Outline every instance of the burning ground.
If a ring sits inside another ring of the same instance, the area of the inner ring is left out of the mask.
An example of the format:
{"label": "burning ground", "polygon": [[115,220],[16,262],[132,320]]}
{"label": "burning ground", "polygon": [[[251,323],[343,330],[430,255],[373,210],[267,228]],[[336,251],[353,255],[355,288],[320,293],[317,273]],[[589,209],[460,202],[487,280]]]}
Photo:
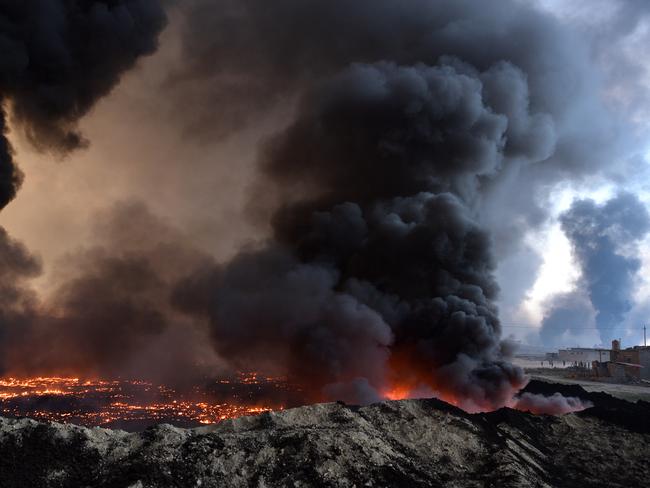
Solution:
{"label": "burning ground", "polygon": [[[25,246],[0,229],[0,369],[5,376],[34,378],[40,376],[135,378],[142,382],[190,384],[207,372],[252,370],[296,384],[301,404],[335,400],[366,404],[386,399],[434,396],[471,412],[491,411],[507,405],[554,413],[582,409],[585,405],[572,398],[517,395],[527,382],[522,370],[511,363],[513,345],[502,337],[496,272],[500,261],[520,248],[525,232],[543,225],[549,215],[543,200],[554,185],[584,178],[607,167],[619,141],[608,135],[623,132],[602,102],[598,78],[585,45],[565,25],[517,0],[496,2],[488,9],[478,0],[355,0],[282,0],[270,5],[262,0],[159,2],[154,0],[58,1],[1,5],[0,45],[12,54],[0,67],[0,94],[3,104],[0,145],[0,208],[15,198],[23,178],[10,143],[10,129],[41,151],[63,156],[88,144],[77,125],[142,57],[154,53],[169,11],[179,16],[181,64],[171,71],[156,104],[183,104],[170,123],[200,144],[255,126],[261,116],[279,113],[272,133],[259,140],[255,176],[247,187],[248,207],[242,216],[257,225],[261,236],[223,259],[193,245],[193,235],[165,222],[140,201],[118,203],[91,219],[92,239],[67,253],[50,275],[46,294],[31,286],[44,264]],[[191,161],[183,160],[179,178],[192,171]],[[238,162],[225,162],[235,172]]]}
{"label": "burning ground", "polygon": [[595,406],[580,413],[557,417],[533,415],[505,408],[489,413],[471,414],[438,400],[388,401],[364,407],[348,406],[342,403],[321,404],[225,421],[217,425],[187,431],[162,424],[138,434],[57,424],[40,424],[32,420],[0,420],[0,478],[6,488],[30,486],[36,488],[89,486],[157,488],[163,486],[239,487],[258,486],[395,486],[414,487],[435,486],[458,487],[494,486],[505,487],[621,487],[644,486],[650,472],[646,460],[650,452],[650,403],[631,403],[601,394],[588,393],[579,388],[533,382],[528,387],[528,393],[561,393],[593,402]]}
{"label": "burning ground", "polygon": [[[167,124],[207,153],[206,141],[223,140],[272,121],[273,130],[257,138],[254,176],[237,191],[246,193],[247,206],[237,216],[256,228],[255,238],[224,257],[194,243],[197,231],[183,221],[169,222],[150,209],[151,200],[167,200],[158,188],[151,199],[137,189],[126,202],[106,202],[107,209],[91,217],[91,238],[70,249],[48,274],[45,289],[34,284],[48,264],[0,227],[0,398],[7,413],[99,425],[222,422],[193,431],[162,425],[135,434],[18,419],[0,421],[0,478],[4,486],[113,486],[328,485],[567,486],[634,485],[647,476],[648,406],[533,384],[511,360],[514,346],[502,337],[497,276],[500,263],[523,250],[526,235],[549,223],[552,189],[593,177],[622,182],[630,156],[620,148],[633,146],[631,122],[605,104],[600,77],[587,45],[566,25],[522,1],[436,0],[257,0],[54,0],[0,3],[0,209],[16,198],[24,178],[12,141],[19,137],[38,150],[61,158],[90,144],[80,130],[82,120],[145,55],[154,54],[168,18],[175,19],[180,61],[168,69],[165,83],[153,90],[153,106],[169,108]],[[581,264],[598,323],[623,320],[640,261],[625,254],[648,232],[643,204],[623,193],[604,206],[589,201],[577,202],[561,221]],[[155,166],[175,184],[200,168],[183,152],[177,167]],[[601,278],[610,267],[622,268],[616,282],[621,295],[612,295]],[[198,384],[196,379],[253,370],[258,376]],[[242,414],[335,400],[361,405],[321,404],[229,420]],[[194,195],[196,214],[218,212],[209,196]],[[240,160],[215,158],[231,172],[238,173]],[[621,234],[621,220],[644,228]],[[604,210],[613,218],[595,217]]]}
{"label": "burning ground", "polygon": [[139,380],[84,380],[77,378],[49,377],[37,377],[25,379],[7,378],[0,380],[0,415],[16,417],[28,417],[43,421],[67,422],[87,426],[98,426],[142,431],[147,426],[164,423],[187,427],[215,423],[231,418],[272,410],[282,410],[286,404],[295,404],[300,395],[300,390],[282,378],[264,377],[254,373],[241,373],[230,378],[213,381],[205,381],[192,385],[184,385],[181,389]]}
{"label": "burning ground", "polygon": [[[129,431],[140,431],[152,425],[167,423],[175,426],[186,427],[217,423],[229,419],[269,411],[279,411],[302,404],[305,398],[299,385],[289,383],[286,378],[268,377],[253,373],[240,373],[228,378],[210,381],[204,380],[191,385],[185,384],[180,387],[172,387],[141,380],[85,380],[77,378],[64,377],[0,378],[0,415],[19,418],[27,417],[42,421],[71,423],[91,427],[97,426],[123,429]],[[594,405],[577,397],[564,397],[558,393],[548,396],[537,393],[524,392],[518,395],[508,402],[509,407],[534,413],[561,414],[583,410]]]}

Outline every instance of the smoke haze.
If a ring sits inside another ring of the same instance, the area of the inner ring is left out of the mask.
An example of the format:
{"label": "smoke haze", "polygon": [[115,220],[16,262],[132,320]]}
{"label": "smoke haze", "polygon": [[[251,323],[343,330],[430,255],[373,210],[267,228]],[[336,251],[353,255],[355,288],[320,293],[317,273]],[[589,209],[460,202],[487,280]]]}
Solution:
{"label": "smoke haze", "polygon": [[551,396],[547,396],[536,394],[532,394],[527,392],[517,397],[513,407],[519,410],[526,411],[536,414],[561,415],[584,410],[594,406],[591,402],[582,400],[576,397],[565,397],[557,392]]}
{"label": "smoke haze", "polygon": [[[137,377],[186,384],[203,374],[223,369],[208,348],[199,346],[207,340],[200,327],[185,320],[171,309],[168,301],[174,284],[190,270],[213,262],[211,258],[188,245],[188,238],[152,215],[142,203],[123,202],[95,216],[94,242],[60,260],[52,279],[53,292],[46,299],[40,299],[26,287],[15,286],[4,290],[2,306],[3,353],[0,368],[4,373],[17,375],[50,373],[74,375],[80,373],[93,377]],[[38,262],[19,244],[6,239],[4,256],[13,256],[0,275],[3,283],[11,281],[19,284],[40,271]]]}
{"label": "smoke haze", "polygon": [[[152,107],[149,121],[159,132],[133,131],[153,147],[149,161],[135,161],[124,182],[137,201],[122,202],[92,217],[91,239],[69,252],[48,275],[47,294],[40,297],[28,284],[41,271],[40,261],[4,233],[0,238],[0,288],[0,328],[5,372],[84,371],[94,375],[179,375],[226,366],[284,374],[302,387],[306,401],[334,399],[365,403],[387,397],[434,394],[474,411],[506,406],[526,381],[522,371],[508,362],[514,348],[503,336],[497,305],[500,285],[511,289],[534,278],[539,259],[524,242],[524,235],[549,221],[548,193],[558,182],[583,181],[595,174],[616,171],[626,127],[603,106],[601,78],[591,58],[589,46],[556,19],[517,1],[479,2],[474,0],[332,1],[193,0],[165,3],[172,25],[165,38],[180,43],[155,66],[165,81],[150,94],[151,86],[139,87],[138,95]],[[10,26],[11,54],[24,53],[29,62],[0,64],[0,91],[11,128],[40,150],[61,154],[86,144],[77,124],[141,57],[154,51],[166,17],[160,4],[154,0],[34,3],[0,12]],[[641,239],[620,217],[643,224],[639,203],[623,196],[604,207],[576,203],[561,221],[583,269],[586,294],[564,297],[545,322],[543,333],[555,334],[545,323],[592,318],[604,327],[624,314],[638,264],[618,244]],[[13,198],[22,178],[7,138],[0,139],[0,184],[4,205]],[[582,228],[599,227],[598,244],[618,269],[620,296],[608,296],[601,269],[589,274],[601,256],[590,256],[594,237]],[[224,242],[245,229],[256,239],[234,241],[235,252],[223,252]],[[102,161],[101,179],[110,179],[119,162]],[[123,157],[121,146],[102,151],[103,158]],[[245,163],[259,142],[254,170]],[[130,113],[129,98],[118,110]],[[173,223],[155,216],[172,214]],[[527,264],[500,268],[504,262]]]}

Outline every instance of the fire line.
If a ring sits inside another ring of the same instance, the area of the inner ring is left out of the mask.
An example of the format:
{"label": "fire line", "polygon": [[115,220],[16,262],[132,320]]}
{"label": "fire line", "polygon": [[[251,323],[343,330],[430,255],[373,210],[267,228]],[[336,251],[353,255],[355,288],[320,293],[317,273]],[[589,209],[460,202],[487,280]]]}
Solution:
{"label": "fire line", "polygon": [[256,390],[273,389],[280,392],[290,387],[282,378],[267,377],[254,373],[240,373],[235,378],[218,380],[179,391],[168,386],[141,380],[125,379],[108,380],[100,379],[82,379],[75,377],[43,376],[24,378],[0,378],[0,414],[7,416],[28,417],[40,420],[75,423],[87,426],[122,426],[130,423],[147,425],[164,422],[185,425],[209,424],[232,418],[283,409],[283,403],[259,400]]}

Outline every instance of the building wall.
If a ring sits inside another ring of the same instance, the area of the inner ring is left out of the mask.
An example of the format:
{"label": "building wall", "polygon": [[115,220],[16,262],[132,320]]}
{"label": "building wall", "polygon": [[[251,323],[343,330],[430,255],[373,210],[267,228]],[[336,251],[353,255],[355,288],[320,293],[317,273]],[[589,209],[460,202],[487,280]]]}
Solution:
{"label": "building wall", "polygon": [[626,375],[625,370],[623,366],[615,363],[609,362],[607,365],[609,376],[618,381],[623,381],[626,379]]}
{"label": "building wall", "polygon": [[571,349],[559,350],[558,356],[559,361],[564,361],[571,364],[576,363],[585,363],[590,366],[593,361],[605,362],[610,361],[610,351],[608,350],[585,348],[569,348]]}
{"label": "building wall", "polygon": [[612,361],[628,363],[641,365],[640,374],[639,373],[640,378],[650,380],[650,347],[641,347],[637,346],[637,347],[627,349],[619,351],[614,351],[612,354]]}
{"label": "building wall", "polygon": [[629,378],[640,378],[640,375],[643,368],[624,366],[626,365],[609,362],[607,366],[611,377],[619,381],[623,381]]}
{"label": "building wall", "polygon": [[639,363],[642,367],[640,373],[641,379],[650,380],[650,348],[640,348],[639,351]]}
{"label": "building wall", "polygon": [[636,364],[640,364],[639,350],[635,349],[628,349],[624,350],[618,351],[613,355],[613,361],[620,362]]}

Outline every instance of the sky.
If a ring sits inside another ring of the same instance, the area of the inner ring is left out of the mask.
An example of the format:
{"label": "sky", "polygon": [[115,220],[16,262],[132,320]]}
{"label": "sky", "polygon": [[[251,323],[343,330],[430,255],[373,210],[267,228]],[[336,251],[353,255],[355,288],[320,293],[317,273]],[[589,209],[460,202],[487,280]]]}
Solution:
{"label": "sky", "polygon": [[[523,0],[550,14],[579,32],[591,45],[593,59],[605,77],[602,90],[604,100],[616,111],[632,122],[630,129],[635,132],[636,142],[619,157],[635,159],[639,162],[630,178],[608,180],[599,178],[585,185],[560,184],[552,192],[549,200],[554,218],[538,233],[530,234],[529,239],[543,259],[534,284],[528,291],[526,297],[512,314],[504,314],[504,322],[535,326],[543,320],[545,306],[557,294],[565,293],[580,287],[579,281],[581,272],[575,261],[570,242],[561,230],[557,217],[567,210],[575,199],[589,198],[602,204],[620,191],[630,191],[646,204],[650,204],[649,182],[647,178],[647,166],[650,156],[650,147],[647,142],[649,124],[647,96],[650,85],[650,61],[646,53],[650,25],[647,6],[640,2],[629,2],[612,0],[563,2],[558,0]],[[647,304],[650,299],[650,241],[646,236],[634,251],[642,262],[634,287],[632,309],[627,313],[621,329],[616,331],[628,345],[643,344],[642,326],[647,323]],[[603,341],[591,330],[585,330],[570,339],[566,338],[566,346],[583,346],[601,345]],[[519,332],[523,340],[536,341]]]}
{"label": "sky", "polygon": [[[170,8],[169,20],[155,53],[138,59],[134,68],[122,73],[118,84],[80,119],[79,128],[90,145],[64,155],[36,149],[21,131],[20,125],[9,125],[16,160],[27,177],[17,197],[0,214],[0,223],[12,237],[21,241],[42,261],[43,273],[32,280],[32,285],[43,298],[60,296],[60,285],[79,253],[109,245],[100,241],[98,228],[115,208],[144,201],[149,211],[201,253],[220,263],[228,263],[244,249],[254,248],[273,233],[267,212],[273,205],[273,190],[259,184],[260,143],[286,125],[296,111],[296,100],[278,93],[251,95],[250,103],[266,107],[251,111],[254,123],[238,123],[240,114],[218,97],[205,103],[204,94],[211,75],[187,79],[187,17],[182,8]],[[485,213],[485,223],[496,227],[497,279],[501,292],[497,299],[504,335],[522,343],[550,348],[601,345],[605,342],[598,329],[598,305],[590,302],[584,291],[600,286],[577,258],[578,241],[572,242],[562,227],[562,220],[576,200],[592,199],[597,213],[621,192],[628,192],[650,206],[650,145],[644,143],[650,130],[650,61],[645,53],[650,37],[650,11],[643,2],[608,0],[518,0],[554,18],[571,36],[566,50],[583,49],[593,72],[594,91],[623,134],[614,144],[617,148],[602,158],[613,158],[592,174],[581,170],[579,177],[551,179],[535,203],[547,213],[519,225],[518,216],[490,211]],[[624,243],[614,242],[615,252],[638,260],[630,263],[629,296],[623,298],[621,319],[614,333],[622,338],[624,347],[642,342],[641,328],[650,309],[650,238],[646,233]],[[550,339],[539,332],[569,302],[572,322]],[[281,190],[298,194],[306,190],[300,180]],[[224,129],[222,118],[228,118],[233,128]],[[263,102],[277,96],[281,103]],[[592,109],[577,110],[576,118]],[[298,80],[295,90],[303,88]]]}

